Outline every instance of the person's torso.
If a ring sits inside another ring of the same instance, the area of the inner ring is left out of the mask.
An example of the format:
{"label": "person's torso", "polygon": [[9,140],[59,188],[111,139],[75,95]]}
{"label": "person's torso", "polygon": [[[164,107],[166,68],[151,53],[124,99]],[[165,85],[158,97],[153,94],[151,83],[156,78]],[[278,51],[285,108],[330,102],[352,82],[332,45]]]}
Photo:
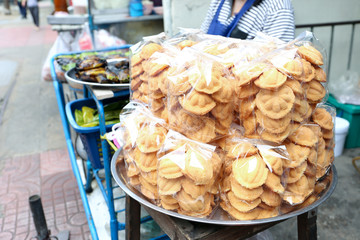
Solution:
{"label": "person's torso", "polygon": [[[230,37],[236,37],[244,39],[251,39],[255,37],[257,32],[263,32],[266,25],[266,21],[268,16],[273,13],[280,9],[286,8],[287,9],[292,9],[291,5],[287,5],[286,1],[270,0],[256,0],[252,6],[240,19],[235,30]],[[231,24],[235,17],[236,16],[232,16],[232,8],[233,0],[225,0],[225,1],[219,14],[218,20],[223,24],[227,26]],[[219,0],[215,9],[218,9],[221,0]]]}

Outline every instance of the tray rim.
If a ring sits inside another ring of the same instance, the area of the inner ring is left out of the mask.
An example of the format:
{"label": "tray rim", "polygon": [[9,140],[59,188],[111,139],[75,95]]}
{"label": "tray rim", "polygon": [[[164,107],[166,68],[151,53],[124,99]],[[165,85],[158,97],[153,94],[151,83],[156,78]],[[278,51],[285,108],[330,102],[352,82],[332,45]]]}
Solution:
{"label": "tray rim", "polygon": [[328,187],[321,197],[315,202],[308,206],[289,213],[274,217],[270,218],[254,220],[220,220],[208,218],[200,218],[184,215],[164,209],[155,205],[147,200],[139,196],[130,189],[127,185],[123,176],[119,177],[117,171],[117,163],[116,159],[122,150],[120,147],[114,154],[111,160],[111,173],[115,181],[124,192],[131,197],[137,201],[141,204],[146,206],[154,210],[172,217],[174,217],[190,221],[202,223],[213,224],[217,225],[238,226],[255,225],[268,223],[273,222],[283,221],[310,211],[314,209],[327,200],[331,196],[334,191],[338,180],[337,171],[334,163],[329,170],[329,172],[332,172],[332,178]]}
{"label": "tray rim", "polygon": [[98,83],[88,82],[76,79],[70,76],[69,74],[75,71],[75,68],[73,68],[65,72],[65,78],[66,80],[75,84],[87,85],[88,86],[95,87],[108,88],[127,89],[130,87],[130,83],[113,83],[115,84],[105,83],[104,84]]}

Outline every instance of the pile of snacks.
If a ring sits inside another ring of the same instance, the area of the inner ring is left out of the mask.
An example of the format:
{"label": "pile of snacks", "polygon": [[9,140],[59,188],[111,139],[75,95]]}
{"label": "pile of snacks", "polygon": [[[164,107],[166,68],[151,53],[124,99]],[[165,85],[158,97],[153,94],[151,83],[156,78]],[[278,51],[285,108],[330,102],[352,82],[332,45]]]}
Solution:
{"label": "pile of snacks", "polygon": [[[277,216],[306,203],[316,200],[316,181],[326,175],[334,159],[333,151],[334,109],[322,103],[327,93],[323,54],[315,47],[313,35],[308,33],[289,43],[284,43],[276,39],[264,36],[251,41],[247,41],[189,32],[175,38],[148,38],[134,47],[130,64],[132,101],[144,103],[141,111],[134,109],[131,121],[138,124],[135,131],[125,126],[124,141],[124,150],[130,184],[137,186],[144,196],[165,209],[175,211],[181,214],[199,217],[210,217],[214,209],[224,209],[233,219],[244,220],[260,219]],[[144,119],[142,112],[149,116]]]}

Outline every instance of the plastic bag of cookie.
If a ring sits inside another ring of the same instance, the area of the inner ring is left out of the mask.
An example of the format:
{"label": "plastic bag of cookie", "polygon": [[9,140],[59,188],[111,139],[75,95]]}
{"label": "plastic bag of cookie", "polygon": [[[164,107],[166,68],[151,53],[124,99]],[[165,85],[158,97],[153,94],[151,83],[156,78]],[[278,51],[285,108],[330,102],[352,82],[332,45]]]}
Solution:
{"label": "plastic bag of cookie", "polygon": [[[130,48],[132,55],[130,59],[130,81],[131,99],[140,101],[147,104],[148,102],[149,89],[148,82],[149,75],[149,70],[152,66],[148,64],[150,57],[156,52],[163,50],[162,43],[166,38],[165,33],[160,33],[160,34],[153,36],[144,37],[142,41],[134,45]],[[161,70],[158,69],[164,68],[163,64],[156,65],[156,68],[150,73],[154,74]],[[144,72],[146,68],[148,71]]]}
{"label": "plastic bag of cookie", "polygon": [[222,166],[222,161],[215,151],[215,147],[211,145],[198,142],[190,139],[177,132],[170,130],[167,135],[163,145],[158,154],[158,177],[157,181],[160,204],[164,209],[175,211],[181,214],[198,217],[206,217],[211,214],[216,205],[215,201],[219,186],[219,176]]}
{"label": "plastic bag of cookie", "polygon": [[244,138],[236,131],[234,136],[229,135],[226,141],[223,180],[221,186],[221,195],[220,206],[232,217],[238,220],[250,220],[274,217],[280,214],[279,208],[282,202],[282,197],[285,191],[286,181],[285,175],[286,169],[283,162],[289,159],[285,146],[281,145],[271,145],[263,141]]}
{"label": "plastic bag of cookie", "polygon": [[322,152],[322,136],[321,129],[316,123],[305,124],[299,125],[293,133],[285,140],[284,144],[289,155],[289,160],[283,162],[288,169],[285,174],[287,183],[285,192],[283,198],[285,203],[291,205],[297,205],[302,203],[311,195],[314,190],[316,179],[318,157]]}
{"label": "plastic bag of cookie", "polygon": [[207,143],[220,136],[226,135],[233,120],[233,112],[234,80],[223,66],[213,58],[190,48],[187,48],[182,50],[177,63],[169,70],[168,79],[169,83],[168,94],[168,114],[170,127],[175,130],[194,140]]}
{"label": "plastic bag of cookie", "polygon": [[123,151],[128,183],[137,189],[146,197],[151,201],[156,203],[159,198],[157,190],[157,152],[161,147],[165,139],[167,132],[167,127],[166,122],[162,119],[155,117],[146,106],[138,102],[131,101],[124,109],[124,112],[119,116],[124,129],[123,139],[124,143]]}
{"label": "plastic bag of cookie", "polygon": [[321,136],[318,147],[318,154],[317,165],[316,178],[319,179],[323,177],[326,174],[333,163],[334,159],[334,128],[336,113],[336,109],[330,105],[324,104],[318,104],[311,117],[311,120],[321,128]]}
{"label": "plastic bag of cookie", "polygon": [[306,33],[287,45],[280,46],[254,60],[243,63],[232,68],[232,72],[236,80],[236,102],[239,122],[244,127],[246,136],[250,138],[260,138],[264,140],[280,144],[286,139],[299,124],[308,122],[311,115],[317,104],[323,101],[327,96],[325,70],[321,68],[326,60],[323,51],[319,51],[316,47],[320,48],[312,34]]}
{"label": "plastic bag of cookie", "polygon": [[145,70],[144,75],[147,80],[148,86],[148,98],[150,109],[156,117],[162,118],[166,121],[169,121],[167,116],[168,112],[167,108],[168,80],[167,76],[170,68],[176,58],[179,54],[180,50],[177,48],[170,45],[170,46],[163,47],[162,51],[155,52],[148,60],[144,67]]}
{"label": "plastic bag of cookie", "polygon": [[284,214],[297,210],[304,208],[310,205],[319,199],[323,193],[328,187],[330,184],[331,175],[325,175],[325,176],[318,180],[315,184],[313,193],[306,198],[301,204],[295,205],[290,205],[289,203],[285,202],[281,205],[281,213]]}

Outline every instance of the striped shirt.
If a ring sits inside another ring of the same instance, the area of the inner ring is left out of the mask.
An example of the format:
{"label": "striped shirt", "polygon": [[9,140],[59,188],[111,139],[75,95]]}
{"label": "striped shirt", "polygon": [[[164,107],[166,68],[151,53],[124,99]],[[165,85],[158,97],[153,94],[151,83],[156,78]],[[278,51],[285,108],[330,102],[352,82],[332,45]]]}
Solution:
{"label": "striped shirt", "polygon": [[[237,25],[237,29],[232,32],[236,32],[235,36],[231,35],[231,37],[235,37],[243,39],[252,39],[256,36],[257,32],[262,32],[270,36],[275,37],[287,42],[294,39],[295,32],[294,15],[293,6],[292,8],[291,0],[257,0],[252,6],[240,19]],[[219,19],[220,23],[228,27],[236,16],[232,16],[232,4],[234,0],[225,0],[219,15]],[[220,4],[221,0],[212,0],[206,17],[201,27],[205,34],[208,30],[212,20]]]}

